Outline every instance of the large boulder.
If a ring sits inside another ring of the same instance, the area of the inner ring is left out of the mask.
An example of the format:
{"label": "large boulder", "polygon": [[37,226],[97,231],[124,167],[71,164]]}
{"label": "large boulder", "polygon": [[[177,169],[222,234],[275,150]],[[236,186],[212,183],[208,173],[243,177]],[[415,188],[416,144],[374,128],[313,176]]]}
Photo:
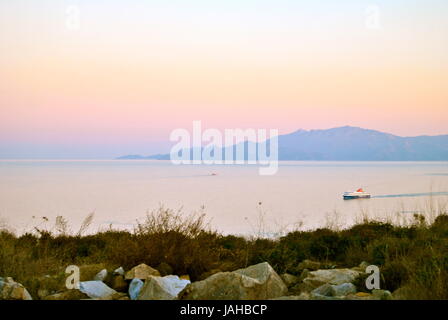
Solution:
{"label": "large boulder", "polygon": [[160,276],[160,275],[159,271],[145,264],[141,264],[137,266],[136,266],[126,273],[125,278],[127,280],[131,280],[135,278],[143,280],[148,278],[151,276]]}
{"label": "large boulder", "polygon": [[287,292],[287,288],[280,277],[268,263],[264,262],[244,269],[240,269],[232,272],[222,272],[215,274],[204,280],[189,284],[179,295],[179,299],[190,300],[255,300],[262,299],[262,300],[285,296]]}
{"label": "large boulder", "polygon": [[176,299],[178,295],[187,285],[191,283],[189,280],[181,280],[178,276],[172,275],[162,277],[156,277],[152,276],[146,280],[138,298],[138,300],[172,300]]}
{"label": "large boulder", "polygon": [[325,270],[318,270],[309,272],[308,276],[303,280],[303,284],[311,288],[313,287],[316,288],[320,286],[325,284],[338,285],[345,283],[350,283],[354,282],[357,277],[362,273],[356,270],[348,269],[327,269]]}
{"label": "large boulder", "polygon": [[80,282],[80,286],[79,291],[85,294],[89,297],[93,299],[108,300],[112,300],[114,296],[117,292],[109,287],[101,281],[86,281],[84,282]]}
{"label": "large boulder", "polygon": [[32,300],[32,297],[23,285],[14,281],[12,277],[2,278],[0,276],[0,300]]}

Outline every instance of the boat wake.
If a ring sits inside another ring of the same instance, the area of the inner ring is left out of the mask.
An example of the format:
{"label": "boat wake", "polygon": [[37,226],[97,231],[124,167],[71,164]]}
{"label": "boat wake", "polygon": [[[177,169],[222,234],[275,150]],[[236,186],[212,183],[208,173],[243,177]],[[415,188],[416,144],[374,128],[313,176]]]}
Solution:
{"label": "boat wake", "polygon": [[415,193],[401,194],[381,195],[376,196],[372,196],[372,198],[393,198],[412,197],[432,196],[448,196],[448,192],[430,192],[426,193]]}

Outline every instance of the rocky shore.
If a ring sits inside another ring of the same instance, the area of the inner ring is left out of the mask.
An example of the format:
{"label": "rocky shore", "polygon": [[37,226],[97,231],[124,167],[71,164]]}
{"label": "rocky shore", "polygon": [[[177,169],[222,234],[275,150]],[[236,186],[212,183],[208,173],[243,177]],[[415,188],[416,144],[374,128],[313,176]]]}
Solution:
{"label": "rocky shore", "polygon": [[[203,216],[185,216],[170,210],[161,210],[151,215],[132,232],[127,231],[109,230],[88,235],[70,234],[42,230],[18,236],[6,230],[0,230],[0,278],[0,299],[51,299],[56,300],[79,299],[164,299],[226,299],[233,300],[256,299],[392,299],[409,300],[448,300],[448,262],[447,258],[448,214],[443,214],[431,219],[416,214],[409,225],[395,225],[383,222],[365,221],[347,229],[337,230],[327,228],[305,231],[296,230],[274,239],[257,236],[247,237],[220,234],[207,228]],[[67,286],[69,265],[78,274],[76,287]]]}
{"label": "rocky shore", "polygon": [[[163,300],[258,300],[276,299],[281,300],[382,300],[399,299],[399,290],[393,294],[386,290],[366,290],[361,279],[366,277],[365,269],[368,263],[363,262],[358,266],[351,268],[336,268],[332,266],[323,266],[320,262],[305,260],[298,264],[298,268],[302,270],[300,276],[295,276],[287,273],[278,275],[274,269],[266,262],[261,263],[230,272],[217,272],[200,281],[191,282],[188,275],[168,275],[162,276],[158,270],[145,264],[141,264],[127,271],[121,267],[114,270],[101,269],[89,280],[79,282],[79,288],[60,290],[56,292],[49,291],[46,287],[46,283],[53,280],[49,275],[39,280],[40,288],[36,297],[32,297],[24,286],[16,282],[11,277],[0,278],[0,299],[13,300],[30,300],[34,299],[49,300]],[[91,270],[98,266],[82,266],[79,270]]]}

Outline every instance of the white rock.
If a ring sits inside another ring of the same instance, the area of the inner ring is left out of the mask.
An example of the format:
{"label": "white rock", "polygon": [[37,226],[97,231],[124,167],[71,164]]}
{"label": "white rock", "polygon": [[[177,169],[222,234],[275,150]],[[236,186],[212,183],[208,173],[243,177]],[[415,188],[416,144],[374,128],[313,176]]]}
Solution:
{"label": "white rock", "polygon": [[143,281],[137,278],[134,278],[131,282],[129,286],[128,292],[131,299],[132,300],[137,300],[138,296],[139,297],[141,290],[144,285]]}
{"label": "white rock", "polygon": [[101,271],[96,274],[93,280],[96,281],[104,281],[106,278],[108,273],[106,269],[102,269]]}
{"label": "white rock", "polygon": [[170,276],[160,277],[150,276],[145,282],[145,283],[137,300],[171,300],[175,299],[180,292],[189,284],[192,283],[188,280],[181,280],[178,276],[172,275],[168,275]]}
{"label": "white rock", "polygon": [[125,273],[123,267],[118,267],[120,268],[115,269],[113,273],[115,275],[120,275],[124,276]]}
{"label": "white rock", "polygon": [[109,287],[101,281],[87,281],[83,282],[80,282],[80,291],[88,296],[93,299],[101,299],[105,300],[107,299],[111,299],[113,295],[117,293],[116,291]]}

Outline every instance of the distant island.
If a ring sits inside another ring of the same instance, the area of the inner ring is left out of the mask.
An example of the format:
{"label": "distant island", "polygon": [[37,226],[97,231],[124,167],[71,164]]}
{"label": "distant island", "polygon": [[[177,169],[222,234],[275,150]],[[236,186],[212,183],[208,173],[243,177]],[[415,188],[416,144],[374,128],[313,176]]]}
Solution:
{"label": "distant island", "polygon": [[168,160],[170,159],[170,155],[168,154],[159,154],[150,156],[134,155],[127,155],[116,158],[118,160]]}
{"label": "distant island", "polygon": [[[292,133],[279,136],[279,160],[284,161],[304,160],[327,161],[448,161],[448,135],[403,137],[378,131],[349,126],[345,126],[323,130],[298,130]],[[157,154],[148,156],[134,155],[127,155],[115,158],[121,160],[170,160],[170,154]],[[247,148],[248,142],[245,142]]]}

